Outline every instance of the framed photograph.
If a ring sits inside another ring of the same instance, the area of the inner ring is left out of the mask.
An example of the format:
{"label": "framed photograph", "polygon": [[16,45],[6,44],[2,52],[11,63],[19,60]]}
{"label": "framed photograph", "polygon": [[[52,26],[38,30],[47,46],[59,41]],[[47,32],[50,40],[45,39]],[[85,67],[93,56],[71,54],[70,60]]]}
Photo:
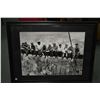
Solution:
{"label": "framed photograph", "polygon": [[7,25],[8,40],[10,61],[11,79],[12,82],[63,82],[90,82],[92,81],[92,77],[93,63],[95,46],[96,28],[96,24],[94,23],[75,23],[55,22],[8,22]]}

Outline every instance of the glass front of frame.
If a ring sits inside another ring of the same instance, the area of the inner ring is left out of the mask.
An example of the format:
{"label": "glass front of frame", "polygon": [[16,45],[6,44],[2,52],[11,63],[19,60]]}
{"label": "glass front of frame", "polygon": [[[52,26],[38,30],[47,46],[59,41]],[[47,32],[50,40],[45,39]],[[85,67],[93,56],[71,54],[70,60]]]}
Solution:
{"label": "glass front of frame", "polygon": [[49,75],[82,75],[83,65],[84,48],[85,40],[85,32],[20,32],[20,44],[21,62],[22,76],[28,76]]}

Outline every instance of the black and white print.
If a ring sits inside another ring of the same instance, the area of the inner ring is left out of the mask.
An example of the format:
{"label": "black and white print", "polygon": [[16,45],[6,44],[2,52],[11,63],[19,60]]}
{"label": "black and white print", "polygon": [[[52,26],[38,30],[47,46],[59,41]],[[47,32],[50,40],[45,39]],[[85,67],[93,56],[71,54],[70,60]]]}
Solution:
{"label": "black and white print", "polygon": [[22,76],[26,76],[49,75],[82,75],[83,65],[84,48],[85,36],[85,32],[20,32],[20,46],[21,60]]}

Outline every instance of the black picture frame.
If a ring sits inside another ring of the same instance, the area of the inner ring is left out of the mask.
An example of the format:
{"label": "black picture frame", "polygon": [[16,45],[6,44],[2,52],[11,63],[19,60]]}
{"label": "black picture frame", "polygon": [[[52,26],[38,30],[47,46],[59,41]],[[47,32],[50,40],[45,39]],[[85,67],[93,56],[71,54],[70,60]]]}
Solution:
{"label": "black picture frame", "polygon": [[[60,83],[71,82],[92,82],[93,67],[94,55],[95,50],[96,32],[96,23],[88,22],[89,23],[83,22],[76,23],[58,22],[7,22],[7,30],[8,40],[9,52],[10,64],[11,82],[48,82]],[[83,74],[81,75],[66,75],[48,76],[22,76],[21,73],[21,64],[20,49],[20,45],[19,32],[35,32],[33,31],[38,32],[42,32],[40,31],[47,32],[66,32],[84,32],[86,33],[85,38],[84,58],[83,67]]]}

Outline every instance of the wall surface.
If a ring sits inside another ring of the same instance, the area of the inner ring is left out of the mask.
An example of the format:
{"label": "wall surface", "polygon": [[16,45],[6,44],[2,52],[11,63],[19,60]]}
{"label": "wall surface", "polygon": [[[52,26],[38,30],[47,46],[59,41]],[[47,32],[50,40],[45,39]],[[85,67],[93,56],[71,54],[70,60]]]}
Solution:
{"label": "wall surface", "polygon": [[97,36],[97,38],[100,42],[100,21],[98,25]]}
{"label": "wall surface", "polygon": [[99,82],[100,84],[100,42],[96,44],[95,57],[94,65],[93,76],[93,82]]}
{"label": "wall surface", "polygon": [[6,31],[6,27],[5,23],[1,23],[1,28],[2,26],[1,31],[1,82],[6,83],[4,82],[8,83],[11,82],[10,79],[10,70],[9,61],[8,48],[7,36]]}

